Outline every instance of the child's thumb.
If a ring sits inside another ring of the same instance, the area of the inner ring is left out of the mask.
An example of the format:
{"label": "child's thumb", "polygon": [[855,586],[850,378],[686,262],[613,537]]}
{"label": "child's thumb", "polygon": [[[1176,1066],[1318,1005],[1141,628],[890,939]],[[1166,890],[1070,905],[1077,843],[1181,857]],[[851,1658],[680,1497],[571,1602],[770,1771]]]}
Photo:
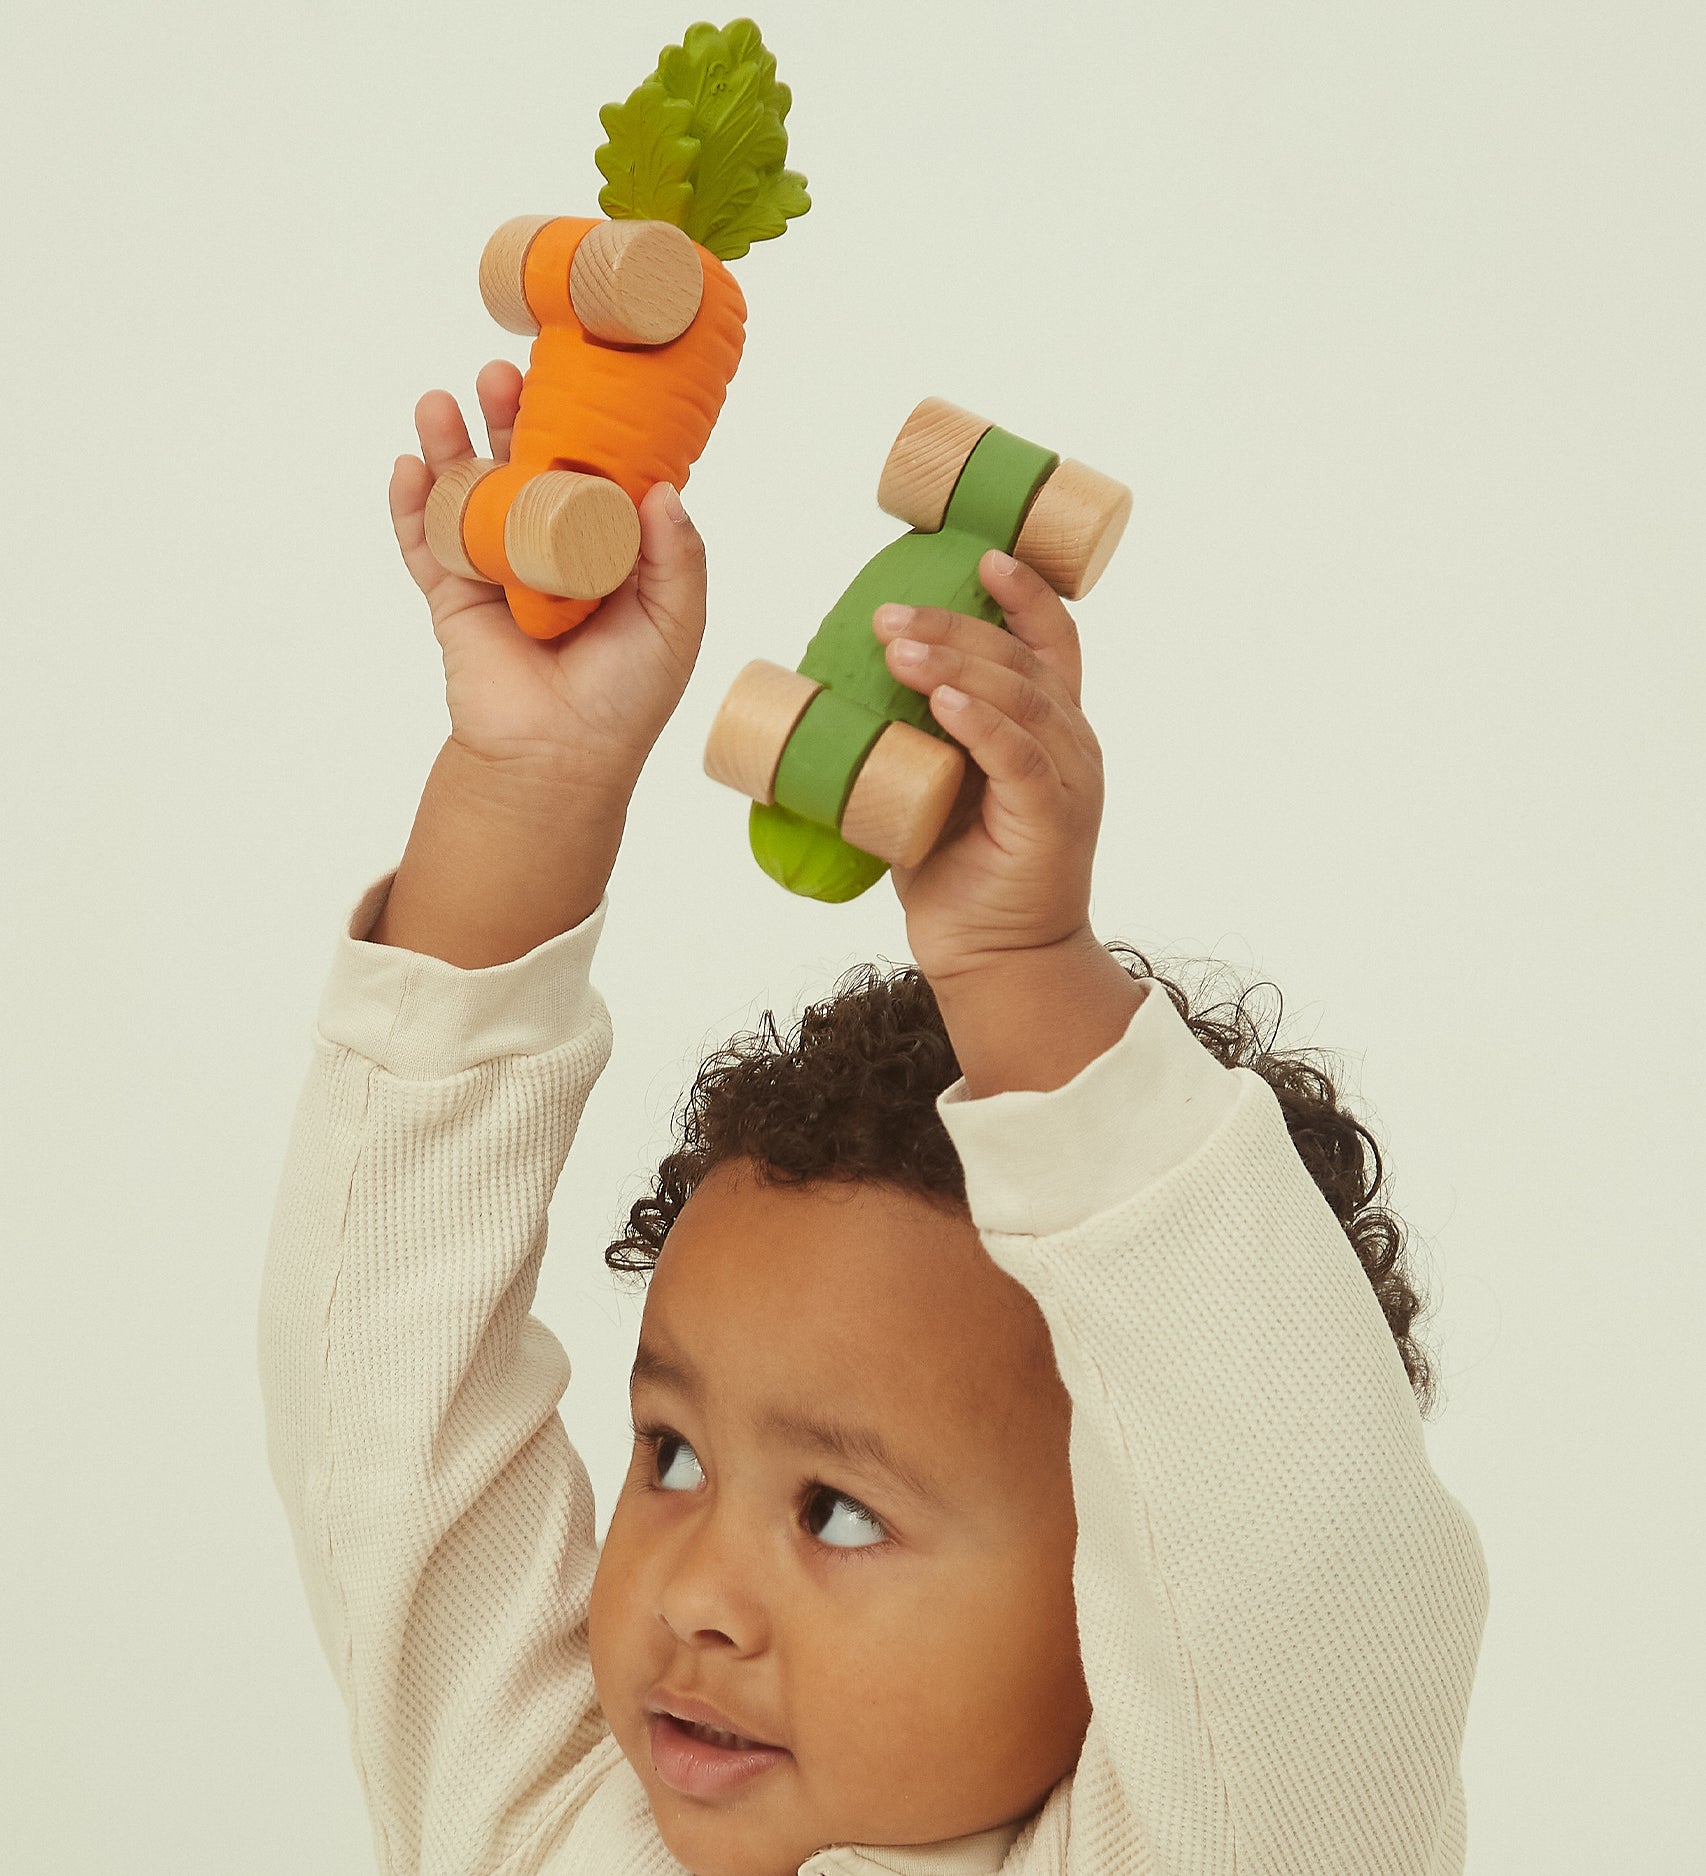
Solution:
{"label": "child's thumb", "polygon": [[641,503],[642,541],[638,570],[638,600],[664,635],[679,643],[696,644],[704,628],[706,601],[706,554],[703,540],[683,508],[677,491],[668,483],[658,483]]}

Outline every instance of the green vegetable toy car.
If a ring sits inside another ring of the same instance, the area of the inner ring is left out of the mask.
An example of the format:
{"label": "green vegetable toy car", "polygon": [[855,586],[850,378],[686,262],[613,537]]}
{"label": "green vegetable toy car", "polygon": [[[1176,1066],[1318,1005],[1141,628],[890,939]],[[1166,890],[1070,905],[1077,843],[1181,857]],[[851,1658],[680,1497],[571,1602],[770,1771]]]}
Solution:
{"label": "green vegetable toy car", "polygon": [[913,529],[880,550],[854,579],[811,640],[796,672],[757,659],[739,673],[713,723],[704,756],[707,773],[752,798],[748,836],[762,869],[791,892],[830,902],[847,901],[871,887],[891,865],[915,866],[938,841],[965,783],[966,757],[931,716],[928,698],[893,679],[871,622],[877,606],[891,602],[948,609],[1005,624],[976,571],[984,553],[995,547],[1037,570],[1064,599],[1088,593],[1112,557],[1133,506],[1129,489],[1083,464],[1062,458],[939,398],[926,398],[911,414],[890,450],[879,484],[878,505]]}

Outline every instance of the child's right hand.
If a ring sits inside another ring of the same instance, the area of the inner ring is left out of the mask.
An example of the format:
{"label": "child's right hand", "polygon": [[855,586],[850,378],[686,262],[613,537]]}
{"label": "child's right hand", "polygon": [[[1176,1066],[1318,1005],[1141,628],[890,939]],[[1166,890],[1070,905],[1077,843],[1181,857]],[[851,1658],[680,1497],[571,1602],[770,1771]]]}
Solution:
{"label": "child's right hand", "polygon": [[[598,906],[615,864],[633,785],[692,673],[705,625],[705,547],[690,521],[671,518],[666,484],[650,489],[641,504],[642,555],[633,573],[583,623],[553,641],[534,640],[518,627],[500,589],[446,571],[428,550],[423,524],[427,498],[438,473],[474,452],[460,410],[448,392],[431,392],[419,401],[415,418],[424,458],[399,457],[390,484],[391,511],[404,560],[428,601],[443,657],[452,730],[427,780],[408,844],[368,940],[428,954],[469,970],[504,964],[583,922]],[[496,361],[479,374],[478,389],[494,459],[506,461],[522,379],[513,365]]]}
{"label": "child's right hand", "polygon": [[[406,566],[427,600],[443,656],[452,739],[472,757],[504,772],[535,773],[601,794],[629,794],[647,756],[682,695],[694,665],[704,628],[706,572],[704,544],[690,521],[671,518],[665,484],[650,489],[640,507],[643,548],[635,570],[584,623],[555,640],[534,640],[517,627],[501,589],[444,570],[425,542],[424,512],[432,484],[449,465],[475,453],[461,411],[449,392],[433,391],[420,398],[414,415],[423,457],[399,456],[389,485],[391,515]],[[515,365],[495,360],[480,373],[476,386],[494,460],[506,462],[523,380]]]}

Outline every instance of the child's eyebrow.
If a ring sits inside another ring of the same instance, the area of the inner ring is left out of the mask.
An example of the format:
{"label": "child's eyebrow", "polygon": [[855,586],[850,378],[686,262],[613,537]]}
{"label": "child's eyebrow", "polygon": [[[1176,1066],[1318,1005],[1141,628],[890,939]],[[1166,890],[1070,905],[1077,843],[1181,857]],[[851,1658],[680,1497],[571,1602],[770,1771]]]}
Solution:
{"label": "child's eyebrow", "polygon": [[[759,1429],[817,1453],[839,1458],[847,1463],[873,1465],[889,1473],[910,1492],[938,1509],[947,1509],[941,1490],[892,1451],[887,1441],[874,1429],[845,1426],[817,1417],[770,1408],[759,1417]],[[643,1343],[638,1346],[631,1373],[631,1382],[648,1382],[673,1389],[697,1404],[703,1397],[703,1387],[698,1373],[691,1366]]]}
{"label": "child's eyebrow", "polygon": [[772,1408],[760,1418],[762,1429],[818,1453],[836,1457],[850,1464],[867,1463],[887,1472],[913,1494],[939,1509],[947,1509],[941,1493],[927,1479],[893,1453],[880,1434],[870,1429],[840,1426],[832,1422],[790,1414]]}
{"label": "child's eyebrow", "polygon": [[689,1365],[673,1359],[642,1341],[637,1348],[631,1370],[630,1383],[645,1381],[672,1388],[696,1402],[701,1392],[698,1375]]}

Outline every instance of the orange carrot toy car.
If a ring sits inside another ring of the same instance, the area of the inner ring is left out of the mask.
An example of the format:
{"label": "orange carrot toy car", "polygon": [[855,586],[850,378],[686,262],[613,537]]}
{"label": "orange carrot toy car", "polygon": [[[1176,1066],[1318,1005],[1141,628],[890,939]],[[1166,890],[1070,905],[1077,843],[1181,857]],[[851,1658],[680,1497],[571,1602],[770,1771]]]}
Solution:
{"label": "orange carrot toy car", "polygon": [[429,547],[447,569],[504,587],[513,615],[528,635],[548,640],[581,623],[629,576],[641,546],[637,505],[657,480],[682,487],[708,439],[741,356],[746,308],[740,289],[724,265],[810,208],[804,177],[783,167],[791,96],[750,18],[723,27],[695,23],[623,105],[605,105],[599,115],[609,139],[594,156],[607,182],[597,201],[609,218],[526,216],[506,221],[487,242],[479,270],[485,306],[505,329],[534,338],[507,464],[472,458],[438,478],[424,519]]}

